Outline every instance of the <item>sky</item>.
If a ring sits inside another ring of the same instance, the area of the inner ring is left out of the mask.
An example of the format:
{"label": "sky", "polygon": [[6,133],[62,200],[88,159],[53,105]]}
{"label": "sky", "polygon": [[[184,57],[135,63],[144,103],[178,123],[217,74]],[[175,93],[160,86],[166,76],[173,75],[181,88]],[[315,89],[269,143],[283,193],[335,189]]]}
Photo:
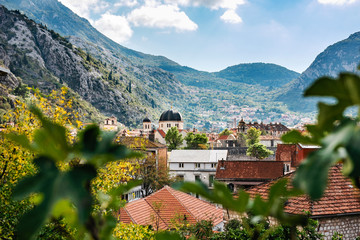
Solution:
{"label": "sky", "polygon": [[323,51],[328,46],[346,38],[353,33],[360,31],[360,0],[58,0],[80,16],[85,18],[99,31],[116,42],[128,48],[150,54],[164,56],[182,65],[209,72],[219,71],[227,67],[243,63],[261,62],[277,64],[301,73],[310,65],[317,55]]}

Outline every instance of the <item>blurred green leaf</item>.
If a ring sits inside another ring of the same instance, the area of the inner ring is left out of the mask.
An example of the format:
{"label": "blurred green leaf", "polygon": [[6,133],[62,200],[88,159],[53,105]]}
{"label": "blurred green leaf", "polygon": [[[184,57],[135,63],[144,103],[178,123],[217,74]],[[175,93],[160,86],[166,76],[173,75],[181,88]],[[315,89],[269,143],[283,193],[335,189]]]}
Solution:
{"label": "blurred green leaf", "polygon": [[105,163],[122,159],[140,157],[144,156],[140,153],[132,151],[125,147],[125,146],[114,143],[115,133],[105,132],[101,134],[99,128],[95,125],[89,126],[79,134],[79,141],[75,147],[77,152],[85,159],[87,163],[91,164],[97,167],[102,167]]}
{"label": "blurred green leaf", "polygon": [[165,231],[166,232],[162,232],[155,234],[155,239],[158,240],[182,240],[182,237],[177,232],[173,232]]}
{"label": "blurred green leaf", "polygon": [[302,193],[301,191],[294,189],[287,190],[287,179],[283,179],[274,184],[270,189],[270,192],[268,200],[263,200],[260,196],[256,196],[254,200],[251,200],[249,194],[244,191],[240,191],[238,196],[234,196],[224,183],[214,182],[214,189],[208,189],[206,185],[201,182],[192,183],[188,182],[176,183],[173,187],[186,192],[190,192],[198,194],[206,198],[214,203],[221,204],[226,209],[232,210],[241,213],[249,212],[255,219],[263,219],[270,216],[274,217],[283,223],[298,225],[302,225],[307,223],[307,217],[303,215],[293,216],[284,213],[283,209],[285,201],[290,197],[298,196]]}
{"label": "blurred green leaf", "polygon": [[302,135],[301,132],[300,132],[296,130],[292,130],[282,136],[281,138],[283,142],[288,143],[295,143],[312,144],[316,144],[315,140],[307,136]]}
{"label": "blurred green leaf", "polygon": [[32,193],[40,193],[44,196],[42,202],[24,215],[19,222],[18,227],[20,239],[31,239],[39,230],[51,213],[54,206],[58,200],[69,198],[74,204],[77,209],[78,217],[81,224],[85,223],[90,215],[92,201],[92,197],[89,188],[90,180],[96,176],[96,171],[92,166],[87,165],[76,167],[69,171],[64,173],[59,171],[51,158],[45,156],[41,156],[34,160],[34,164],[39,167],[39,172],[34,176],[28,177],[19,182],[15,188],[13,194],[13,198],[20,200]]}
{"label": "blurred green leaf", "polygon": [[356,126],[356,122],[348,119],[345,119],[335,130],[323,139],[322,144],[322,148],[314,152],[310,153],[308,157],[302,162],[298,168],[293,182],[294,186],[301,189],[311,197],[311,199],[316,200],[321,197],[326,188],[329,168],[335,163],[344,157],[344,147],[352,137]]}

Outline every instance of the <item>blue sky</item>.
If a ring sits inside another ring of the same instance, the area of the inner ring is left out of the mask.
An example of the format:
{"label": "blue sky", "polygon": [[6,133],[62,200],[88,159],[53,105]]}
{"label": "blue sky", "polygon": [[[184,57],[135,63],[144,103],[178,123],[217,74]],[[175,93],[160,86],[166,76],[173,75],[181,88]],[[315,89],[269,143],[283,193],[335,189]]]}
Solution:
{"label": "blue sky", "polygon": [[351,34],[360,30],[360,0],[212,0],[66,0],[58,0],[78,14],[89,20],[91,24],[104,34],[122,45],[135,50],[155,55],[162,55],[183,65],[210,72],[222,70],[227,67],[241,63],[262,62],[278,64],[301,73],[308,67],[318,54],[328,46],[347,37]]}

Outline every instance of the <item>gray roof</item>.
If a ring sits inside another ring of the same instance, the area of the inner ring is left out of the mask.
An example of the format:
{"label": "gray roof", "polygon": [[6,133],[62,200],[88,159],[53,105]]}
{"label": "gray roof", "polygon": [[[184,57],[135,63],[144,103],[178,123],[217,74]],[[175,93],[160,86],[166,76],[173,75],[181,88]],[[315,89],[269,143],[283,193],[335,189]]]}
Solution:
{"label": "gray roof", "polygon": [[180,113],[172,110],[168,110],[164,112],[163,112],[160,117],[159,121],[182,121],[182,117]]}
{"label": "gray roof", "polygon": [[217,162],[222,159],[226,160],[227,156],[228,150],[173,150],[170,155],[168,162],[170,163],[175,162]]}

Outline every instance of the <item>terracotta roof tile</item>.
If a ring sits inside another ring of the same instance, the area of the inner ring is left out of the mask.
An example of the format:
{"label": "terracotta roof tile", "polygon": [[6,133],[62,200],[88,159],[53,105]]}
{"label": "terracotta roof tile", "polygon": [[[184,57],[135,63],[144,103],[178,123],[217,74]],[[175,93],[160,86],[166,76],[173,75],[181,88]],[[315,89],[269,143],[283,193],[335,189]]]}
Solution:
{"label": "terracotta roof tile", "polygon": [[159,129],[157,130],[162,137],[165,138],[166,134],[163,130]]}
{"label": "terracotta roof tile", "polygon": [[229,136],[230,135],[221,135],[223,136],[219,136],[217,140],[227,140]]}
{"label": "terracotta roof tile", "polygon": [[215,225],[216,225],[223,221],[223,213],[222,209],[215,207],[215,210],[213,205],[205,201],[201,200],[195,198],[197,201],[194,201],[194,198],[190,195],[180,191],[177,191],[169,187],[168,188],[168,189],[183,205],[195,218],[196,219],[201,220],[212,219],[214,224]]}
{"label": "terracotta roof tile", "polygon": [[283,175],[283,163],[279,161],[219,161],[216,172],[215,178],[218,179],[274,179],[279,177]]}
{"label": "terracotta roof tile", "polygon": [[[312,201],[306,196],[302,196],[289,199],[285,208],[286,213],[299,214],[303,212],[303,210],[311,212],[313,216],[335,215],[340,214],[352,214],[356,213],[360,214],[360,190],[352,186],[351,180],[350,180],[342,175],[342,165],[339,164],[332,167],[329,172],[329,178],[328,185],[322,198],[317,201]],[[248,191],[253,198],[256,194],[260,194],[263,198],[267,198],[269,188],[276,182],[273,181],[250,188]],[[294,175],[293,173],[284,177],[291,179]]]}
{"label": "terracotta roof tile", "polygon": [[126,204],[124,208],[120,209],[119,214],[119,220],[126,223],[131,222],[142,225],[154,225],[156,220],[159,224],[159,229],[166,229],[171,228],[172,222],[178,217],[186,216],[187,223],[193,224],[201,220],[210,219],[214,221],[214,226],[223,221],[223,210],[207,202],[198,199],[187,194],[173,189],[166,185],[165,187],[143,199],[137,200]]}
{"label": "terracotta roof tile", "polygon": [[119,138],[118,142],[121,144],[125,145],[134,149],[153,148],[166,148],[167,146],[163,144],[151,141],[149,139],[142,137],[131,137],[127,136],[125,137],[123,136]]}

